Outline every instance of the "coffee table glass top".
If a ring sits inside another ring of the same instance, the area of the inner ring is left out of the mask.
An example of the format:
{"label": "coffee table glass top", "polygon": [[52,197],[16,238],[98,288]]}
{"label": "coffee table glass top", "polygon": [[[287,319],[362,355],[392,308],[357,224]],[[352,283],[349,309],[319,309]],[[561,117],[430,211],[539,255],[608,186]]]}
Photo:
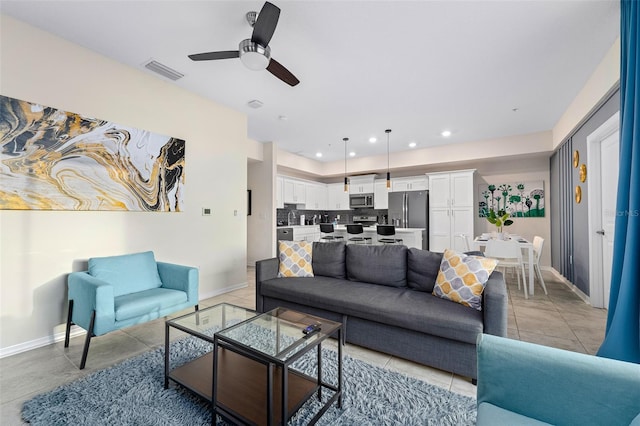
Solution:
{"label": "coffee table glass top", "polygon": [[[280,360],[285,361],[297,354],[306,347],[330,335],[340,328],[341,324],[311,315],[282,308],[277,308],[273,310],[255,317],[244,322],[227,328],[217,333],[220,338],[244,346],[249,349]],[[311,325],[319,325],[319,330],[305,335],[302,330]]]}
{"label": "coffee table glass top", "polygon": [[259,314],[255,311],[228,304],[224,303],[199,310],[168,321],[171,326],[196,336],[213,343],[214,333],[224,329],[238,324]]}

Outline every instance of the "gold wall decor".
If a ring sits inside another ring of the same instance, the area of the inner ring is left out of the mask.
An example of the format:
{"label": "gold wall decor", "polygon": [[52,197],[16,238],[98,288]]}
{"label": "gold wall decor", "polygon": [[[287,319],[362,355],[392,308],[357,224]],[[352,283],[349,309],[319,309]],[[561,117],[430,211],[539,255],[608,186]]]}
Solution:
{"label": "gold wall decor", "polygon": [[577,204],[581,203],[582,197],[582,193],[581,188],[578,184],[575,189],[575,200]]}
{"label": "gold wall decor", "polygon": [[579,151],[577,150],[575,150],[573,154],[573,167],[576,168],[578,167],[579,163]]}
{"label": "gold wall decor", "polygon": [[579,177],[581,182],[585,182],[587,177],[587,169],[585,164],[581,164],[579,170]]}
{"label": "gold wall decor", "polygon": [[139,129],[0,95],[0,210],[64,210],[180,212],[184,210],[185,164],[185,141]]}

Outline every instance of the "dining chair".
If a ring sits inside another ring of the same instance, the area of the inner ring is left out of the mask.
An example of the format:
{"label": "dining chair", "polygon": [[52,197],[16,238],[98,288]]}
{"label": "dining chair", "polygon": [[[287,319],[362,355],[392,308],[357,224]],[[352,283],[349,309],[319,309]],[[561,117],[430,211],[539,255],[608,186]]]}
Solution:
{"label": "dining chair", "polygon": [[534,256],[534,263],[533,265],[535,274],[536,274],[543,289],[545,294],[548,294],[542,275],[540,267],[540,260],[543,247],[544,243],[544,239],[536,235],[533,240]]}
{"label": "dining chair", "polygon": [[377,234],[383,238],[378,238],[378,242],[385,244],[402,244],[404,239],[399,238],[395,238],[395,225],[377,225]]}
{"label": "dining chair", "polygon": [[352,235],[356,235],[352,237],[347,240],[352,243],[359,244],[363,243],[366,244],[370,244],[373,238],[369,237],[362,236],[363,232],[364,232],[362,224],[347,224],[346,226],[347,230],[347,234]]}
{"label": "dining chair", "polygon": [[487,243],[484,256],[500,260],[498,266],[506,269],[508,267],[514,268],[516,271],[518,282],[518,287],[520,290],[520,281],[522,276],[525,299],[528,299],[528,292],[525,277],[524,263],[523,261],[521,248],[519,244],[516,240],[505,240],[490,239]]}
{"label": "dining chair", "polygon": [[341,240],[345,237],[341,236],[337,236],[333,235],[334,231],[334,225],[332,224],[320,224],[320,228],[321,236],[320,240],[323,241],[333,241],[339,239]]}
{"label": "dining chair", "polygon": [[463,240],[464,248],[465,246],[465,251],[468,252],[472,251],[471,244],[471,238],[468,234],[460,233],[455,235],[456,238],[459,238]]}

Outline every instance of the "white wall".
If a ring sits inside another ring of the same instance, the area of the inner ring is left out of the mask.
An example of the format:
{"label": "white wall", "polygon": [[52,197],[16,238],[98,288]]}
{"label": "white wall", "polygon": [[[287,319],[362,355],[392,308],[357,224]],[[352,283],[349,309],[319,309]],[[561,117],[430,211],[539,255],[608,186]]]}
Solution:
{"label": "white wall", "polygon": [[[246,284],[246,212],[247,160],[246,116],[178,88],[162,78],[128,67],[6,16],[0,17],[0,91],[3,95],[104,119],[186,140],[185,190],[185,212],[179,213],[64,211],[0,211],[0,352],[6,354],[51,341],[54,332],[60,332],[66,317],[66,277],[69,272],[84,269],[88,257],[153,250],[159,260],[200,267],[200,298],[207,297]],[[203,207],[212,208],[213,214],[207,217],[200,215]]]}
{"label": "white wall", "polygon": [[248,187],[252,192],[252,215],[247,217],[247,264],[253,266],[257,260],[275,257],[276,225],[276,219],[275,187],[277,146],[273,143],[261,144],[263,148],[262,156],[263,161],[258,162],[250,161],[248,167]]}
{"label": "white wall", "polygon": [[617,85],[620,79],[620,38],[618,37],[601,62],[596,68],[585,85],[577,95],[559,120],[553,128],[553,146],[554,150],[574,131],[607,94],[610,91]]}

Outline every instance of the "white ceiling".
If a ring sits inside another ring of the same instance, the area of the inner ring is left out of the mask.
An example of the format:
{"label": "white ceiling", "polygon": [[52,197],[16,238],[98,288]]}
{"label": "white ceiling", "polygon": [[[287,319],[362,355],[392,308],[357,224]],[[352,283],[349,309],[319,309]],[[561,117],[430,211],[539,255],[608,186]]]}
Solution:
{"label": "white ceiling", "polygon": [[[281,10],[279,23],[270,44],[273,56],[302,81],[293,89],[265,71],[250,71],[237,59],[197,62],[187,59],[188,54],[220,50],[235,50],[242,39],[249,38],[252,30],[245,20],[245,12],[262,8],[263,1],[54,1],[0,1],[0,11],[147,73],[142,65],[152,58],[186,75],[174,84],[248,114],[248,137],[261,142],[275,141],[281,148],[313,159],[317,151],[324,153],[321,162],[344,159],[343,137],[350,137],[349,146],[359,157],[386,153],[385,128],[391,128],[391,151],[407,150],[409,141],[415,141],[418,148],[444,144],[488,139],[552,129],[619,34],[619,1],[288,1],[272,0]],[[261,109],[250,109],[246,103],[256,98],[265,104]],[[440,131],[447,129],[454,133],[449,139],[441,138]],[[377,144],[367,142],[370,136],[378,136]]]}

